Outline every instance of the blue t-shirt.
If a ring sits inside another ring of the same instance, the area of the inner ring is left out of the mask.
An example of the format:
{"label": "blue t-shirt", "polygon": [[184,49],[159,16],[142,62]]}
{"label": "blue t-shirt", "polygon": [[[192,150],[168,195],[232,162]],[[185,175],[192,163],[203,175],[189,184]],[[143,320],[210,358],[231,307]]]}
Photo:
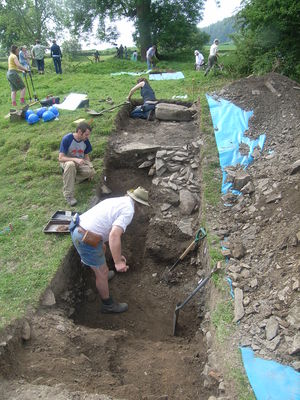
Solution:
{"label": "blue t-shirt", "polygon": [[73,133],[68,133],[70,134],[65,135],[62,140],[61,142],[59,151],[69,157],[80,158],[84,158],[84,156],[92,151],[92,147],[88,139],[84,141],[78,141],[74,138]]}

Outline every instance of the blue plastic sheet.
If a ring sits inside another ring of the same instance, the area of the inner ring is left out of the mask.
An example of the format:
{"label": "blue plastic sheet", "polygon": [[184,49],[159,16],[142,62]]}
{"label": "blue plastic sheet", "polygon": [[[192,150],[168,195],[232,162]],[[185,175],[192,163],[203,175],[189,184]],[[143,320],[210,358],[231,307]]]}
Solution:
{"label": "blue plastic sheet", "polygon": [[169,73],[153,74],[149,74],[149,80],[169,80],[184,79],[184,74],[181,72],[175,72],[173,73]]}
{"label": "blue plastic sheet", "polygon": [[241,347],[242,358],[247,375],[257,400],[300,400],[300,374],[291,367],[282,365],[272,360],[265,360],[254,356],[254,352],[251,348]]}
{"label": "blue plastic sheet", "polygon": [[[232,183],[226,181],[226,177],[227,175],[224,169],[229,166],[233,166],[240,164],[246,168],[253,160],[252,154],[254,149],[259,146],[260,150],[262,151],[266,138],[265,134],[261,134],[256,140],[252,140],[244,135],[245,132],[248,128],[248,122],[253,114],[253,111],[246,111],[238,107],[232,103],[224,99],[220,98],[216,99],[206,94],[206,96],[209,106],[215,132],[215,137],[219,154],[220,163],[223,175],[222,188],[222,193],[226,193],[232,187]],[[240,144],[243,143],[249,146],[249,153],[246,155],[242,155],[239,150]],[[234,194],[239,194],[239,191],[233,191]]]}

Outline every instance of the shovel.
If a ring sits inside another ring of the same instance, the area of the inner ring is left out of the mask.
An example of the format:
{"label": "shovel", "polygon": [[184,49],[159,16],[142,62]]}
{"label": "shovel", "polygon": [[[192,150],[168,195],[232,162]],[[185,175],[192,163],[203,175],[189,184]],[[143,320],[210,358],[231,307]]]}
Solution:
{"label": "shovel", "polygon": [[109,112],[113,110],[126,104],[129,104],[129,102],[127,101],[112,107],[99,112],[98,112],[94,110],[87,110],[86,112],[91,115],[94,116],[98,116],[104,114],[105,112]]}
{"label": "shovel", "polygon": [[171,267],[166,269],[163,274],[163,279],[165,282],[169,282],[170,278],[170,274],[173,269],[177,266],[180,261],[184,259],[187,254],[199,244],[199,241],[205,238],[207,234],[204,228],[200,228],[197,232],[195,238],[189,245],[183,253],[181,254],[177,260]]}
{"label": "shovel", "polygon": [[179,315],[179,311],[187,304],[202,287],[204,287],[211,277],[219,268],[218,264],[205,279],[201,279],[198,283],[198,285],[188,297],[181,303],[182,302],[177,303],[174,314],[173,321],[173,336],[177,335],[176,334],[176,328]]}

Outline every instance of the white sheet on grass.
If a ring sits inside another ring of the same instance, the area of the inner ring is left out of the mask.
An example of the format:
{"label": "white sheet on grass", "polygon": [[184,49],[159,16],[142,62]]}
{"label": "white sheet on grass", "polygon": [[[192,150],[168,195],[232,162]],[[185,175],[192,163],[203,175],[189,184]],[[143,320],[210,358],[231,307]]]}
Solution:
{"label": "white sheet on grass", "polygon": [[71,93],[66,97],[66,98],[63,103],[55,105],[57,108],[67,110],[76,110],[81,102],[87,99],[87,94]]}

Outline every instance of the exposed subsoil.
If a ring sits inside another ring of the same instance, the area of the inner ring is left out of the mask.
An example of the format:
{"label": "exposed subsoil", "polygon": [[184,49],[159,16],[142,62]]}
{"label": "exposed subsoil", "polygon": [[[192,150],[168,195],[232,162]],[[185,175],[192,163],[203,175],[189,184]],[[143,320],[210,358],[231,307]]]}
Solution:
{"label": "exposed subsoil", "polygon": [[[197,265],[190,266],[191,254],[184,260],[166,283],[163,278],[166,268],[171,266],[191,242],[198,223],[199,204],[188,221],[188,232],[169,220],[170,212],[161,211],[160,207],[170,196],[170,188],[166,187],[162,190],[152,184],[152,176],[148,176],[149,168],[138,168],[144,160],[154,163],[156,151],[163,149],[176,155],[174,151],[186,151],[188,145],[199,138],[199,128],[194,119],[187,123],[134,120],[128,118],[128,111],[126,107],[119,113],[116,132],[111,137],[106,157],[103,182],[112,192],[110,196],[122,195],[129,189],[141,185],[150,190],[150,201],[154,207],[144,209],[133,221],[125,233],[122,247],[130,268],[127,274],[118,274],[110,283],[111,293],[116,300],[129,302],[129,311],[120,315],[102,315],[93,275],[89,270],[82,267],[75,252],[71,251],[59,276],[53,280],[51,287],[57,303],[51,307],[42,308],[21,327],[31,334],[21,341],[7,337],[0,364],[5,399],[30,399],[34,398],[51,399],[151,399],[206,399],[214,390],[207,391],[202,385],[201,372],[206,360],[206,351],[200,327],[206,290],[181,310],[176,327],[176,336],[173,335],[174,312],[176,304],[184,300],[198,284]],[[172,218],[178,221],[184,219],[178,209]],[[178,207],[180,197],[173,191],[174,204]],[[98,197],[104,199],[103,186],[100,182]],[[192,156],[185,157],[186,164],[192,163]],[[199,153],[200,147],[196,144],[194,152]],[[108,254],[108,263],[112,266],[111,260]]]}
{"label": "exposed subsoil", "polygon": [[[272,74],[262,77],[251,77],[237,81],[215,94],[227,99],[244,109],[254,111],[248,134],[252,139],[265,132],[267,138],[263,151],[255,153],[253,163],[247,169],[252,184],[240,197],[225,196],[220,207],[209,208],[205,213],[210,231],[220,237],[227,249],[226,274],[232,278],[233,289],[242,291],[242,302],[235,301],[235,314],[240,321],[233,336],[222,351],[213,341],[214,333],[207,304],[215,300],[208,296],[214,292],[209,282],[180,312],[175,336],[173,336],[173,321],[175,306],[186,298],[208,272],[207,245],[205,240],[176,267],[167,284],[163,278],[166,267],[171,267],[193,239],[202,218],[200,152],[202,140],[196,117],[188,122],[174,122],[130,120],[126,106],[118,115],[116,131],[111,137],[106,157],[103,181],[99,183],[98,200],[110,196],[123,195],[127,189],[141,185],[149,189],[152,207],[137,215],[124,235],[123,249],[131,269],[125,274],[118,274],[110,283],[111,293],[116,300],[129,302],[129,311],[121,315],[102,315],[93,277],[90,271],[82,267],[75,251],[71,249],[50,287],[50,301],[43,300],[41,308],[5,331],[1,336],[0,357],[1,394],[4,400],[38,399],[117,400],[207,399],[213,395],[223,399],[239,399],[225,377],[227,357],[241,345],[251,346],[260,357],[275,359],[299,369],[299,348],[300,188],[300,169],[295,162],[299,161],[300,93],[296,83],[280,75]],[[241,170],[238,166],[231,171],[232,176]],[[245,146],[241,150],[245,155],[248,150]],[[107,186],[113,193],[105,194]],[[113,266],[108,254],[108,264]]]}

